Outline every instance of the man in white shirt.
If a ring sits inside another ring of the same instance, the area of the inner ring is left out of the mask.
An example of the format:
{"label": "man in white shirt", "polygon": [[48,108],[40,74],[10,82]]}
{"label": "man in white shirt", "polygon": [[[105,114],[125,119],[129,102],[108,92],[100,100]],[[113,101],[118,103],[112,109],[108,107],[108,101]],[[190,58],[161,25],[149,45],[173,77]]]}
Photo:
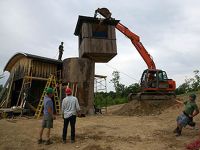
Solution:
{"label": "man in white shirt", "polygon": [[76,97],[72,96],[72,92],[70,88],[66,88],[65,93],[66,91],[66,97],[63,99],[62,104],[62,111],[64,122],[62,138],[63,138],[63,142],[64,144],[66,143],[67,131],[68,125],[70,121],[71,131],[71,143],[74,143],[75,141],[75,132],[76,116],[78,112],[79,114],[80,109],[79,102],[78,104],[78,99]]}

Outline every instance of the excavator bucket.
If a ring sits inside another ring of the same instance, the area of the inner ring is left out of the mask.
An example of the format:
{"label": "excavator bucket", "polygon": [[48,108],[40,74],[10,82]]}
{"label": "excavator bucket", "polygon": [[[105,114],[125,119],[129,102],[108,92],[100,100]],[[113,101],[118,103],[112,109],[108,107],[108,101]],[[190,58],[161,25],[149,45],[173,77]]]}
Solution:
{"label": "excavator bucket", "polygon": [[98,13],[105,17],[106,19],[110,19],[112,14],[111,13],[107,8],[98,8],[95,12],[94,18],[95,16],[95,19]]}

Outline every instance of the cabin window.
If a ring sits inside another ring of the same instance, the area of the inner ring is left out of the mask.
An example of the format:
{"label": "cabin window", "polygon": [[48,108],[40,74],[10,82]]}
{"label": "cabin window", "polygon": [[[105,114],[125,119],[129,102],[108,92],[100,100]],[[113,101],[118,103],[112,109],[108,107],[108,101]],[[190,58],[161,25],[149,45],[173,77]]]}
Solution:
{"label": "cabin window", "polygon": [[159,72],[158,74],[159,80],[167,80],[168,79],[167,76],[166,72],[162,71],[164,72]]}
{"label": "cabin window", "polygon": [[98,38],[108,38],[108,26],[107,25],[97,24],[92,24],[92,36]]}

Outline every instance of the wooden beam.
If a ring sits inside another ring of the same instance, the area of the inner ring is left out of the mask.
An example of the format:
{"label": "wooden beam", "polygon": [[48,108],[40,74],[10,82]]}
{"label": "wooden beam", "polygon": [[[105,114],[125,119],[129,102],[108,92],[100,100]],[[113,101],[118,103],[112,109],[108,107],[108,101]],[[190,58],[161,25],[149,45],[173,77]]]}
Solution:
{"label": "wooden beam", "polygon": [[19,106],[20,99],[22,94],[23,87],[25,82],[25,78],[23,78],[23,80],[20,92],[18,98],[16,106]]}
{"label": "wooden beam", "polygon": [[34,80],[46,80],[47,82],[48,78],[35,77],[30,76],[26,76],[23,78],[28,78]]}
{"label": "wooden beam", "polygon": [[11,97],[11,90],[13,85],[14,73],[12,73],[11,76],[12,77],[10,83],[9,84],[7,96],[6,100],[6,107],[9,107],[7,105],[8,105],[10,97]]}

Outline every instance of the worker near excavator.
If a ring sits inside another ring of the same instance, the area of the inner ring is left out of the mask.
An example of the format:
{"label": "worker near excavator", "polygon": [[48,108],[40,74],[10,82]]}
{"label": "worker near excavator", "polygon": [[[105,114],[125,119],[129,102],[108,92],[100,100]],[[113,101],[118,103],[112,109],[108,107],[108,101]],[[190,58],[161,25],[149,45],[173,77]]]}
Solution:
{"label": "worker near excavator", "polygon": [[43,114],[42,127],[40,131],[40,137],[38,141],[38,144],[42,144],[43,142],[42,137],[44,128],[47,128],[47,139],[45,143],[45,145],[48,145],[52,143],[50,140],[50,131],[52,127],[53,129],[53,121],[55,118],[54,114],[53,113],[53,102],[51,98],[53,97],[53,94],[54,92],[52,88],[47,88],[46,91],[46,96],[44,98],[44,107]]}
{"label": "worker near excavator", "polygon": [[147,81],[148,79],[147,84],[148,82],[148,87],[153,88],[157,87],[156,86],[155,83],[156,85],[156,75],[155,77],[156,74],[149,73],[148,76]]}
{"label": "worker near excavator", "polygon": [[196,101],[196,95],[194,94],[190,94],[189,96],[189,100],[184,102],[177,100],[175,101],[178,102],[180,104],[184,104],[184,110],[177,118],[177,126],[175,130],[174,129],[174,133],[176,133],[176,136],[180,136],[182,131],[182,128],[186,126],[187,125],[193,126],[193,127],[195,126],[195,122],[193,122],[193,117],[194,117],[199,114],[199,109],[197,105],[195,99]]}
{"label": "worker near excavator", "polygon": [[76,119],[76,115],[79,115],[80,109],[79,103],[77,98],[73,96],[72,97],[72,92],[70,88],[67,87],[65,91],[66,93],[66,97],[63,99],[62,104],[62,113],[64,121],[63,130],[62,138],[63,140],[63,144],[67,143],[66,142],[67,132],[68,125],[70,121],[71,131],[71,143],[74,143],[75,141],[75,129]]}
{"label": "worker near excavator", "polygon": [[63,53],[64,49],[64,45],[63,47],[64,42],[61,42],[61,45],[59,45],[59,53],[58,60],[61,60],[62,58]]}

